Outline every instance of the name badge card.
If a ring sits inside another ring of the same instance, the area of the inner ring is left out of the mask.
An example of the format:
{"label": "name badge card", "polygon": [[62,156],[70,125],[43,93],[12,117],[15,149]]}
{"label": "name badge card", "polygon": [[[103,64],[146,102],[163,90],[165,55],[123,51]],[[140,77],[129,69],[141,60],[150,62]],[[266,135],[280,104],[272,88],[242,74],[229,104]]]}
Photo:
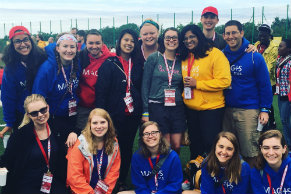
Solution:
{"label": "name badge card", "polygon": [[175,99],[175,89],[166,89],[164,90],[165,100],[164,99],[165,103],[164,105],[167,106],[176,106]]}
{"label": "name badge card", "polygon": [[75,99],[71,99],[70,101],[69,99],[69,105],[68,103],[69,111],[69,116],[73,116],[77,114],[77,103]]}
{"label": "name badge card", "polygon": [[126,97],[124,99],[126,105],[130,114],[131,113],[134,111],[133,103],[133,99],[130,93],[126,93]]}
{"label": "name badge card", "polygon": [[193,96],[193,92],[190,87],[184,87],[184,98],[187,99],[193,99],[194,95]]}
{"label": "name badge card", "polygon": [[95,186],[94,193],[97,194],[106,194],[106,191],[107,193],[109,187],[104,181],[100,180],[97,182],[96,188]]}
{"label": "name badge card", "polygon": [[53,177],[54,176],[50,173],[45,173],[42,180],[42,183],[40,191],[46,193],[50,193],[51,186]]}

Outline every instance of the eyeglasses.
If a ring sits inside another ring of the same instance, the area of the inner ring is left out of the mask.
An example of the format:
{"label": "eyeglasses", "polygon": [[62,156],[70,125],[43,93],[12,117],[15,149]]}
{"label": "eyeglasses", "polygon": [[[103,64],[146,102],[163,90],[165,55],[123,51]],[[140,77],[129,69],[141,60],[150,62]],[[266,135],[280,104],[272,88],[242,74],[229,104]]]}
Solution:
{"label": "eyeglasses", "polygon": [[26,43],[30,42],[30,39],[26,37],[27,38],[21,39],[23,40],[17,39],[12,42],[16,45],[21,45],[22,43],[22,42],[26,44]]}
{"label": "eyeglasses", "polygon": [[48,107],[47,106],[43,108],[42,108],[38,111],[33,111],[29,113],[27,113],[33,117],[37,117],[40,111],[41,114],[43,114],[47,113]]}
{"label": "eyeglasses", "polygon": [[178,39],[178,37],[176,36],[167,36],[164,38],[166,41],[170,41],[172,38],[173,41],[177,41]]}
{"label": "eyeglasses", "polygon": [[160,134],[160,131],[151,131],[153,132],[149,132],[143,133],[143,137],[148,138],[150,137],[150,135],[154,137],[156,137],[159,132]]}
{"label": "eyeglasses", "polygon": [[224,35],[228,37],[231,35],[233,35],[233,36],[239,33],[238,31],[232,31],[230,32],[225,32]]}
{"label": "eyeglasses", "polygon": [[194,40],[197,36],[191,35],[189,37],[185,37],[183,41],[185,42]]}

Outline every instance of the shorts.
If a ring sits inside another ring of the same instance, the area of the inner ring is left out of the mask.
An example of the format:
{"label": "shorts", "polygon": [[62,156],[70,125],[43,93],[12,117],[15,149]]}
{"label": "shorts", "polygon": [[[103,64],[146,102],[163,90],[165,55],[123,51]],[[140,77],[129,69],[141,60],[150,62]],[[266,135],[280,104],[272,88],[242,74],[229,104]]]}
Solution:
{"label": "shorts", "polygon": [[242,156],[247,157],[253,157],[257,156],[259,149],[258,142],[261,132],[257,131],[258,121],[258,117],[260,112],[259,109],[252,109],[232,108],[226,108],[223,123],[223,129],[224,131],[228,131],[234,133],[238,139],[240,147],[240,152]]}
{"label": "shorts", "polygon": [[169,134],[179,133],[183,133],[187,129],[186,124],[185,107],[183,103],[179,104],[175,106],[166,106],[165,107],[163,103],[149,103],[149,120],[157,122],[159,124],[160,130],[162,134],[166,134],[171,133]]}

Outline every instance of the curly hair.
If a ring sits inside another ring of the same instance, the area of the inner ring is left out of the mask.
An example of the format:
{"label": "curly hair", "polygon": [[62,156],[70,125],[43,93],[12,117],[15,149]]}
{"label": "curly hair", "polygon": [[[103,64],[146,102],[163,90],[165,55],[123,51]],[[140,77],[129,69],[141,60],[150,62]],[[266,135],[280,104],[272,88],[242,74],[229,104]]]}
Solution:
{"label": "curly hair", "polygon": [[89,152],[93,154],[97,154],[97,144],[95,140],[96,137],[95,136],[91,131],[91,122],[93,117],[95,116],[99,116],[105,119],[108,123],[108,130],[104,136],[103,138],[104,142],[104,149],[106,154],[109,155],[113,153],[115,139],[116,135],[114,126],[111,118],[108,112],[103,109],[99,108],[95,108],[90,112],[88,120],[86,125],[82,132],[82,133],[85,137],[86,141],[88,142],[89,148]]}
{"label": "curly hair", "polygon": [[226,178],[231,182],[235,182],[237,185],[240,180],[241,168],[242,168],[241,161],[239,153],[239,144],[236,137],[233,133],[227,132],[220,132],[216,137],[216,138],[212,146],[212,148],[204,164],[208,163],[207,164],[207,169],[209,173],[210,173],[212,177],[217,176],[219,175],[220,169],[220,163],[217,158],[215,153],[216,149],[217,142],[222,138],[225,138],[231,142],[234,148],[234,152],[232,157],[229,161],[225,171]]}
{"label": "curly hair", "polygon": [[[153,125],[156,126],[159,131],[160,131],[159,126],[156,122],[152,121],[147,121],[140,127],[139,134],[139,139],[140,153],[146,158],[150,157],[151,155],[150,151],[149,150],[144,142],[143,138],[144,134],[143,133],[145,129],[149,126]],[[164,137],[161,136],[159,143],[158,153],[161,154],[165,155],[168,154],[170,148],[169,144]]]}
{"label": "curly hair", "polygon": [[196,59],[203,58],[209,55],[206,52],[213,48],[212,43],[206,38],[201,30],[197,25],[193,24],[189,24],[183,28],[181,32],[180,41],[181,43],[184,42],[185,34],[189,31],[190,31],[197,36],[198,41],[198,45],[193,49],[192,50],[188,50],[185,45],[185,43],[183,44],[181,44],[181,59],[184,60],[188,57],[189,52],[193,53],[195,58]]}

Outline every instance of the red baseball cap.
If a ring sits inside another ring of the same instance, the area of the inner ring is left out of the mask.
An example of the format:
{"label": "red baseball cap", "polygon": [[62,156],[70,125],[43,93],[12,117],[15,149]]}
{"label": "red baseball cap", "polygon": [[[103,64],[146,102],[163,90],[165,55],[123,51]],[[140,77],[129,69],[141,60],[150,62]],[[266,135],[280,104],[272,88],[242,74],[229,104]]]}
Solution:
{"label": "red baseball cap", "polygon": [[218,10],[214,7],[211,6],[204,8],[201,15],[202,16],[207,13],[212,13],[216,15],[218,18]]}
{"label": "red baseball cap", "polygon": [[28,30],[28,29],[23,26],[14,26],[14,28],[13,26],[9,32],[9,39],[12,39],[14,36],[24,34],[30,35],[29,31]]}

